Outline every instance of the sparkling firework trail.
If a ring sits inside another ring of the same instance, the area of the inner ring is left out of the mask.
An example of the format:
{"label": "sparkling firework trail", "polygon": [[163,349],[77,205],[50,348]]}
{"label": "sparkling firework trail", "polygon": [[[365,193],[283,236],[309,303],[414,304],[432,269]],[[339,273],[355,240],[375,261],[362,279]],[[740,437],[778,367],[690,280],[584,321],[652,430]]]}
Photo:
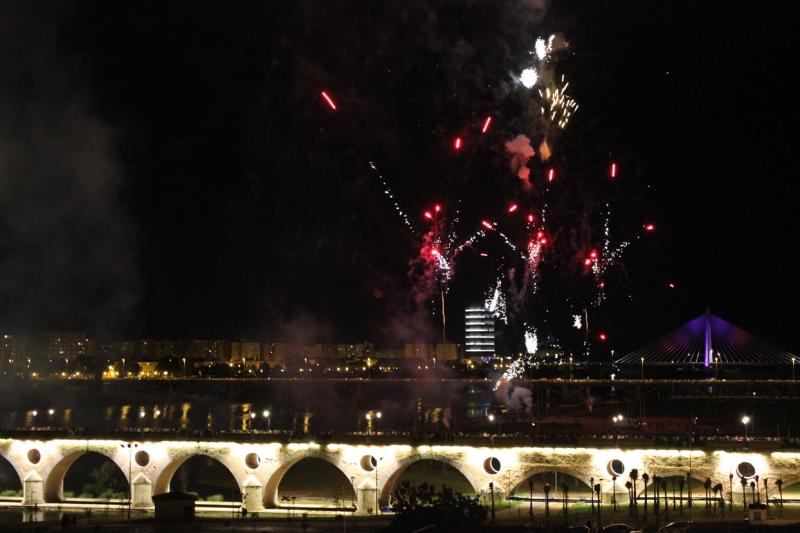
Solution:
{"label": "sparkling firework trail", "polygon": [[488,116],[485,120],[481,129],[481,132],[485,134],[488,130],[492,121],[492,117]]}
{"label": "sparkling firework trail", "polygon": [[579,107],[576,101],[566,93],[570,83],[565,81],[565,77],[561,75],[560,82],[538,90],[539,95],[543,102],[541,110],[542,114],[550,123],[555,125],[561,129],[565,128],[574,113]]}
{"label": "sparkling firework trail", "polygon": [[395,211],[405,225],[414,236],[419,236],[419,232],[413,224],[408,216],[397,201],[394,194],[387,181],[375,165],[373,161],[367,161],[370,167],[383,185],[384,193],[392,202]]}
{"label": "sparkling firework trail", "polygon": [[323,98],[327,103],[332,110],[337,110],[337,108],[334,102],[330,96],[328,95],[326,91],[321,91],[321,95]]}
{"label": "sparkling firework trail", "polygon": [[611,240],[610,229],[610,222],[611,212],[609,204],[606,203],[605,208],[603,232],[603,244],[601,253],[591,265],[591,269],[597,284],[597,295],[593,304],[598,305],[605,301],[606,296],[605,285],[605,277],[607,272],[611,267],[620,262],[622,254],[631,242],[623,241],[617,244],[613,244]]}

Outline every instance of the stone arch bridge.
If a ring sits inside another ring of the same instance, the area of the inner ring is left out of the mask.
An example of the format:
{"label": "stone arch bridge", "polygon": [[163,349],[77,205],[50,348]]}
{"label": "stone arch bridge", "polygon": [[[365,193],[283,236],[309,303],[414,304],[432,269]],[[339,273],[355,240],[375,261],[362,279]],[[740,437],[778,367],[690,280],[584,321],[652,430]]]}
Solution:
{"label": "stone arch bridge", "polygon": [[[299,461],[311,457],[327,461],[339,469],[352,484],[357,498],[357,513],[373,513],[377,497],[383,506],[387,504],[399,478],[407,467],[419,460],[433,460],[452,466],[464,476],[478,495],[487,495],[492,483],[496,497],[511,493],[534,474],[553,472],[570,475],[588,484],[591,478],[600,483],[604,499],[609,499],[612,491],[621,492],[632,469],[661,476],[690,475],[700,481],[708,478],[726,485],[732,473],[738,481],[741,472],[774,480],[780,478],[788,485],[800,480],[800,453],[779,451],[765,452],[658,449],[636,449],[573,447],[368,444],[248,442],[90,439],[53,439],[47,440],[0,438],[0,453],[16,470],[23,488],[22,505],[55,504],[63,500],[63,483],[66,472],[81,455],[90,452],[102,454],[116,464],[130,483],[133,507],[152,507],[152,496],[169,491],[170,481],[180,465],[193,456],[202,455],[216,459],[230,471],[242,491],[242,506],[251,512],[280,506],[277,495],[280,482],[286,472]],[[613,473],[618,479],[612,484]]]}

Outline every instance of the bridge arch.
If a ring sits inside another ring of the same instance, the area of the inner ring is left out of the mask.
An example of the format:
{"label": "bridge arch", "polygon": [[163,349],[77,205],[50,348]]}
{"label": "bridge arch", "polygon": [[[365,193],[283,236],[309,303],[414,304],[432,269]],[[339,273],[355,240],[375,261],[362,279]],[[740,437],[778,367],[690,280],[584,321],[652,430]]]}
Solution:
{"label": "bridge arch", "polygon": [[566,482],[571,494],[589,494],[591,490],[591,480],[587,476],[561,468],[554,468],[543,465],[538,465],[528,469],[520,476],[514,479],[510,485],[511,495],[520,492],[527,495],[529,488],[528,482],[532,477],[534,480],[534,495],[542,493],[545,482],[551,485],[551,495],[561,495],[563,485]]}
{"label": "bridge arch", "polygon": [[23,480],[20,471],[14,463],[4,454],[0,453],[0,492],[10,490],[15,490],[22,491],[23,485]]}
{"label": "bridge arch", "polygon": [[225,454],[217,454],[198,452],[185,453],[175,457],[162,468],[160,470],[153,485],[153,495],[169,492],[171,483],[176,472],[188,461],[193,458],[199,457],[212,459],[222,466],[230,475],[234,481],[240,494],[241,494],[245,480],[243,476],[237,474],[237,469],[230,463],[237,460],[233,457]]}
{"label": "bridge arch", "polygon": [[64,500],[64,480],[68,471],[76,461],[87,454],[91,453],[99,455],[109,460],[109,462],[115,465],[126,481],[126,485],[129,481],[127,470],[127,465],[123,465],[118,462],[116,457],[100,448],[94,449],[88,448],[81,450],[72,452],[65,455],[51,467],[44,477],[44,498],[45,502],[52,503],[59,502]]}
{"label": "bridge arch", "polygon": [[294,457],[280,465],[270,476],[264,489],[264,502],[267,507],[280,507],[278,495],[278,489],[282,480],[288,471],[303,460],[312,459],[321,460],[331,465],[340,472],[343,477],[349,480],[348,473],[343,470],[337,460],[324,454],[306,454]]}
{"label": "bridge arch", "polygon": [[445,456],[435,456],[431,457],[423,455],[416,455],[401,461],[396,469],[386,478],[384,478],[380,492],[380,504],[384,506],[390,503],[391,496],[394,491],[399,480],[409,467],[422,461],[429,461],[442,464],[453,469],[463,477],[472,489],[474,495],[480,494],[480,481],[473,478],[468,471],[464,469],[462,465],[455,461]]}

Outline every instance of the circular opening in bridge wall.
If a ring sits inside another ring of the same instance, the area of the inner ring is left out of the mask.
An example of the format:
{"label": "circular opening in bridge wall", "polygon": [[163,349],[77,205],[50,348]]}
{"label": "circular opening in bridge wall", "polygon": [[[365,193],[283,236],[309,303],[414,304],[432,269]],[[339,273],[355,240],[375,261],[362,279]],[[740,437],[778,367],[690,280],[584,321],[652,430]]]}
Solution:
{"label": "circular opening in bridge wall", "polygon": [[261,459],[260,461],[260,456],[256,453],[248,453],[245,457],[245,462],[246,466],[252,469],[257,469],[260,465]]}
{"label": "circular opening in bridge wall", "polygon": [[754,477],[756,473],[754,465],[749,462],[745,462],[738,463],[737,468],[737,473],[739,477],[749,478]]}
{"label": "circular opening in bridge wall", "polygon": [[148,465],[150,460],[149,454],[145,451],[141,450],[134,455],[134,459],[137,465],[144,467]]}
{"label": "circular opening in bridge wall", "polygon": [[484,468],[487,473],[492,474],[497,474],[501,469],[501,463],[499,459],[495,457],[488,457],[484,462]]}
{"label": "circular opening in bridge wall", "polygon": [[610,475],[619,477],[623,475],[625,471],[625,465],[621,460],[617,459],[612,459],[607,466],[607,470]]}
{"label": "circular opening in bridge wall", "polygon": [[41,454],[38,449],[32,448],[27,453],[27,457],[28,461],[32,464],[37,464],[40,462],[41,458]]}
{"label": "circular opening in bridge wall", "polygon": [[377,467],[378,461],[374,456],[370,455],[366,455],[362,457],[360,464],[362,468],[366,471],[373,471]]}

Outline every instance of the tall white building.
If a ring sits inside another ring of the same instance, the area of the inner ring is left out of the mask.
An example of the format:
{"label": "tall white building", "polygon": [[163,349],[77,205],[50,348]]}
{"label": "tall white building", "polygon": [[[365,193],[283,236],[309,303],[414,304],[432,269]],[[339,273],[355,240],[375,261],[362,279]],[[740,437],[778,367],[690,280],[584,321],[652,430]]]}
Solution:
{"label": "tall white building", "polygon": [[465,353],[467,357],[493,357],[495,354],[495,327],[493,314],[484,306],[468,306],[465,311]]}

